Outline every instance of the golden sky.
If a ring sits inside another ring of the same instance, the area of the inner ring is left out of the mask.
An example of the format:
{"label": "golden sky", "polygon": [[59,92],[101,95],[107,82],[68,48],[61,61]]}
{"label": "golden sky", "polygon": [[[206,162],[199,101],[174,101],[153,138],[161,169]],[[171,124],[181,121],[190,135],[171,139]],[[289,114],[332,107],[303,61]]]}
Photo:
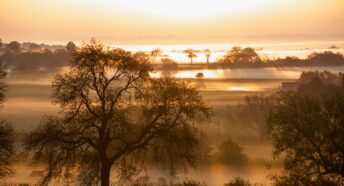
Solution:
{"label": "golden sky", "polygon": [[54,43],[65,43],[70,40],[77,41],[87,40],[92,37],[108,42],[122,44],[177,44],[200,43],[220,43],[252,41],[261,42],[280,40],[286,41],[291,40],[305,40],[344,39],[344,0],[173,0],[169,1],[163,0],[0,0],[0,38],[5,41],[15,40]]}

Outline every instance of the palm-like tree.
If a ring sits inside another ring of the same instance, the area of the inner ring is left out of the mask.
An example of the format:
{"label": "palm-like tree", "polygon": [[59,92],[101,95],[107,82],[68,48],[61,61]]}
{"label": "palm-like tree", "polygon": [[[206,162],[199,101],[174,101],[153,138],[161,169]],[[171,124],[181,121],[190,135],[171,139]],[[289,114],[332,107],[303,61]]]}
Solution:
{"label": "palm-like tree", "polygon": [[211,55],[211,50],[209,49],[205,49],[204,53],[205,51],[205,55],[207,62],[206,60],[207,64],[209,64],[209,60]]}
{"label": "palm-like tree", "polygon": [[192,49],[187,49],[183,51],[186,55],[187,53],[187,57],[190,58],[191,62],[192,65],[193,62],[193,58],[198,56],[196,55],[194,50]]}

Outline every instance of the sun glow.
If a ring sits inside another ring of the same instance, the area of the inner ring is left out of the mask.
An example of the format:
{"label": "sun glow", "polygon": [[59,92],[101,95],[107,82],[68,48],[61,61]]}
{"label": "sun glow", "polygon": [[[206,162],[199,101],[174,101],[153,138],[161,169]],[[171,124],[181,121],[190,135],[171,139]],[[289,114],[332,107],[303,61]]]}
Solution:
{"label": "sun glow", "polygon": [[287,0],[243,0],[239,1],[223,0],[209,0],[205,1],[193,0],[175,0],[171,1],[153,0],[115,0],[106,0],[102,3],[104,3],[108,6],[116,6],[122,10],[133,13],[138,14],[167,17],[180,18],[184,19],[217,16],[236,13],[250,12],[255,11],[261,9],[267,5],[271,6],[270,5],[277,2],[285,1]]}

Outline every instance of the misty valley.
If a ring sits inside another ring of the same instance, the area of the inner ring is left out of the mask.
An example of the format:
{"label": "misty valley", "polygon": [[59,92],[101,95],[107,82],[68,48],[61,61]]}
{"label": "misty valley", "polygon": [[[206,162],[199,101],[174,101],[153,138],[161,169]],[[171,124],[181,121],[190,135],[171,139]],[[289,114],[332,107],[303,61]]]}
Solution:
{"label": "misty valley", "polygon": [[[211,57],[213,49],[187,49],[180,52],[191,61],[176,61],[159,48],[148,51],[130,51],[114,47],[109,47],[94,39],[79,45],[70,42],[65,46],[13,42],[1,44],[0,53],[2,65],[1,73],[0,96],[2,102],[0,136],[1,153],[0,158],[0,177],[4,179],[2,185],[128,185],[133,186],[164,185],[187,186],[208,185],[212,186],[289,185],[339,185],[343,184],[344,104],[344,58],[340,49],[322,49],[317,52],[309,51],[306,58],[285,56],[280,58],[264,57],[253,48],[233,47],[215,60]],[[205,55],[203,62],[195,57]]]}

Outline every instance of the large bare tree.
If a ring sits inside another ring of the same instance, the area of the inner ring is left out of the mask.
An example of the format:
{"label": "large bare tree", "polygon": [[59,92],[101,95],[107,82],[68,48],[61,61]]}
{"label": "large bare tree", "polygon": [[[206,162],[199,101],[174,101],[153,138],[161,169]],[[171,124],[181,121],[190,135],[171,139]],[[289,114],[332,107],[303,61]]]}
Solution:
{"label": "large bare tree", "polygon": [[159,147],[166,148],[178,148],[177,152],[191,162],[197,141],[193,140],[196,121],[208,116],[209,110],[204,104],[202,98],[196,89],[183,82],[171,78],[157,79],[150,79],[149,73],[152,69],[147,56],[142,53],[132,54],[121,49],[109,49],[92,39],[90,44],[85,44],[74,53],[74,58],[68,71],[63,74],[57,75],[53,83],[53,102],[61,106],[61,110],[58,117],[54,116],[44,117],[40,125],[26,136],[25,144],[28,150],[33,150],[37,160],[46,160],[48,166],[42,184],[48,183],[52,178],[64,175],[66,170],[73,170],[79,172],[79,182],[83,185],[93,185],[97,183],[106,186],[110,184],[109,177],[113,167],[118,173],[130,173],[129,168],[135,167],[135,159],[143,160],[145,154],[151,149]]}

